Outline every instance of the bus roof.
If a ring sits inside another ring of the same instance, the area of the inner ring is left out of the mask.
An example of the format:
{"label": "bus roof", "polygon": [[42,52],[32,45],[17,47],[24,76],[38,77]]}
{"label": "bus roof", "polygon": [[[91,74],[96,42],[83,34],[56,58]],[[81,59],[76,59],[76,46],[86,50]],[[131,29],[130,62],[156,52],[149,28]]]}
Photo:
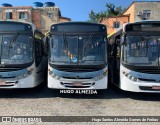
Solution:
{"label": "bus roof", "polygon": [[136,24],[158,24],[159,23],[160,25],[160,20],[141,20],[143,21],[138,21],[130,23],[127,23],[123,24],[123,32],[127,31],[126,30],[126,26]]}
{"label": "bus roof", "polygon": [[123,30],[124,31],[125,31],[125,27],[128,25],[135,24],[140,24],[144,23],[142,24],[155,23],[160,23],[160,20],[141,20],[143,21],[138,21],[130,23],[127,23],[123,24],[123,26],[112,32],[112,33],[107,36],[108,40],[109,39],[121,34]]}
{"label": "bus roof", "polygon": [[72,21],[70,22],[62,22],[54,24],[51,24],[51,26],[54,25],[63,25],[68,24],[66,25],[73,24],[81,24],[94,25],[100,25],[104,26],[106,25],[102,24],[92,22],[88,22],[76,21]]}
{"label": "bus roof", "polygon": [[12,23],[23,24],[27,24],[31,25],[33,30],[37,29],[36,28],[36,27],[33,23],[20,21],[16,21],[10,20],[12,21],[7,20],[9,21],[4,21],[0,20],[0,23]]}
{"label": "bus roof", "polygon": [[36,26],[32,23],[24,21],[20,21],[8,20],[6,21],[0,20],[0,24],[2,22],[6,23],[10,22],[8,23],[17,23],[28,24]]}
{"label": "bus roof", "polygon": [[64,22],[62,23],[52,24],[50,28],[50,32],[57,32],[62,33],[66,32],[70,33],[77,32],[101,32],[105,33],[105,36],[107,31],[106,29],[107,29],[105,25],[97,23],[87,22]]}
{"label": "bus roof", "polygon": [[128,23],[126,23],[122,26],[125,26],[131,24],[135,24],[148,23],[160,23],[160,20],[141,20],[143,21],[138,21],[130,23],[131,22]]}

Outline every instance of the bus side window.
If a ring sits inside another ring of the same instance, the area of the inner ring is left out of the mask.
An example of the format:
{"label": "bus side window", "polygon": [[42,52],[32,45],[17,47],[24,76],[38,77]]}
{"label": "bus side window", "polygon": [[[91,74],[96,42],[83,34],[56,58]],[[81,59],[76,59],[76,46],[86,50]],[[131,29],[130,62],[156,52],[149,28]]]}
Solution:
{"label": "bus side window", "polygon": [[41,63],[43,55],[43,37],[41,33],[37,31],[36,30],[34,35],[35,41],[35,57],[36,67],[39,66],[40,62]]}

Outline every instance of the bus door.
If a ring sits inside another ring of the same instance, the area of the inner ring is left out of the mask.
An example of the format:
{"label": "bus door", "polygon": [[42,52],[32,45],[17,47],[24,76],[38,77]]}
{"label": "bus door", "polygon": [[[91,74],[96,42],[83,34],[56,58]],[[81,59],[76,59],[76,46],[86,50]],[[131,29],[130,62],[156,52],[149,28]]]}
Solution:
{"label": "bus door", "polygon": [[40,81],[44,79],[44,74],[43,59],[43,48],[44,50],[43,45],[43,38],[41,34],[42,33],[40,33],[36,31],[35,32],[35,36],[34,34],[35,40],[35,57],[36,71],[36,79],[37,77],[36,81]]}
{"label": "bus door", "polygon": [[113,70],[113,83],[117,85],[118,86],[119,86],[120,78],[120,35],[118,36],[116,36],[115,41],[113,53],[114,57],[114,61],[113,66],[114,67]]}
{"label": "bus door", "polygon": [[113,39],[109,39],[107,45],[108,43],[107,47],[108,61],[108,68],[109,72],[108,77],[108,81],[109,83],[113,83],[113,70],[114,66],[113,68],[114,60],[113,51],[114,45],[112,41],[113,41]]}

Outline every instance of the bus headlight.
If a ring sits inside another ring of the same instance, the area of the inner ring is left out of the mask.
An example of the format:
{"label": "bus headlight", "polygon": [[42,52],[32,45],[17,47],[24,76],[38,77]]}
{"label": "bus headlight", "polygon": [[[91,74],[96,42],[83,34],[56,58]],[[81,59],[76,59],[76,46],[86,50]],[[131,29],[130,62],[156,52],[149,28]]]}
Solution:
{"label": "bus headlight", "polygon": [[107,74],[108,76],[108,70],[105,70],[103,73],[95,77],[94,78],[95,81],[97,81],[104,78]]}
{"label": "bus headlight", "polygon": [[121,73],[129,79],[135,82],[138,82],[139,81],[138,78],[137,78],[133,76],[129,73],[127,73],[124,71]]}
{"label": "bus headlight", "polygon": [[51,71],[49,71],[49,75],[54,78],[58,80],[62,79],[61,78],[61,77],[55,74]]}
{"label": "bus headlight", "polygon": [[16,77],[18,79],[26,78],[27,77],[32,74],[32,73],[34,69],[32,67],[31,69],[27,69],[27,72]]}
{"label": "bus headlight", "polygon": [[136,81],[134,82],[138,81],[138,78],[133,78],[133,81]]}
{"label": "bus headlight", "polygon": [[108,70],[105,70],[103,74],[104,76],[108,75]]}
{"label": "bus headlight", "polygon": [[19,79],[22,79],[23,77],[23,75],[21,75],[15,78]]}

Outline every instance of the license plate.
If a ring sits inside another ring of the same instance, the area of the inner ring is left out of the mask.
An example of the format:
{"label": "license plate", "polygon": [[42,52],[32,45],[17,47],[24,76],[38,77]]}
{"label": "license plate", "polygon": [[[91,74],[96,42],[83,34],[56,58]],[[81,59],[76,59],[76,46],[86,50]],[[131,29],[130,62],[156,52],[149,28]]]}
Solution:
{"label": "license plate", "polygon": [[6,82],[4,81],[0,81],[0,85],[6,85]]}
{"label": "license plate", "polygon": [[80,82],[75,82],[74,81],[73,86],[82,86],[84,85]]}
{"label": "license plate", "polygon": [[160,90],[160,86],[152,86],[152,89],[155,90]]}

